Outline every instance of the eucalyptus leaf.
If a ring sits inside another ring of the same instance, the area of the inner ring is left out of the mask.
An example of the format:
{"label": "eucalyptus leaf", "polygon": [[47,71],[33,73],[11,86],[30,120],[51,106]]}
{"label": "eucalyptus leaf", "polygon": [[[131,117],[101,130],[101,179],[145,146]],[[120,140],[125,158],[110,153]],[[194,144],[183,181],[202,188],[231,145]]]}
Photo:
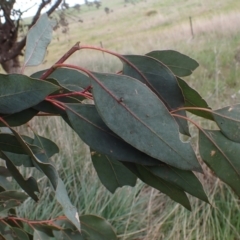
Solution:
{"label": "eucalyptus leaf", "polygon": [[30,108],[44,100],[48,95],[58,90],[59,87],[45,81],[30,78],[26,76],[19,74],[10,74],[8,75],[0,74],[0,114],[11,114],[23,111],[24,110]]}
{"label": "eucalyptus leaf", "polygon": [[80,220],[82,224],[82,231],[83,239],[94,240],[117,240],[117,237],[115,232],[110,224],[103,218],[98,216],[92,215],[82,215],[80,218]]}
{"label": "eucalyptus leaf", "polygon": [[240,143],[240,104],[235,105],[226,107],[213,111],[213,113],[214,119],[217,124],[221,130],[221,131],[226,137],[235,142],[236,142]]}
{"label": "eucalyptus leaf", "polygon": [[[76,70],[65,68],[58,68],[54,70],[54,72],[49,75],[48,78],[52,78],[57,80],[59,84],[70,91],[81,91],[86,88],[91,84],[89,77],[88,77],[82,73]],[[43,73],[47,71],[47,69],[35,73],[30,76],[33,78],[40,78]]]}
{"label": "eucalyptus leaf", "polygon": [[[76,227],[78,229],[80,229],[80,223],[78,220],[78,214],[74,206],[72,206],[68,198],[67,193],[61,179],[60,179],[56,170],[54,166],[48,162],[47,163],[41,162],[31,150],[25,143],[21,136],[13,129],[11,127],[11,130],[25,151],[28,155],[32,157],[33,163],[35,167],[41,171],[47,176],[51,183],[55,191],[57,200],[62,206],[65,214],[68,218]],[[35,141],[37,141],[44,146],[43,143],[43,139],[42,137],[40,141],[39,135]],[[48,149],[48,154],[51,154],[56,151],[56,146],[54,146],[54,151]],[[45,143],[50,141],[51,140],[47,141],[46,138],[44,141]]]}
{"label": "eucalyptus leaf", "polygon": [[158,159],[163,162],[181,169],[189,170],[202,171],[190,143],[183,143],[179,138],[178,127],[174,119],[165,106],[149,88],[139,81],[126,76],[111,74],[104,74],[94,73],[95,79],[93,82],[93,94],[97,110],[98,110],[99,114],[107,126],[114,132],[127,142],[136,148],[154,158]]}
{"label": "eucalyptus leaf", "polygon": [[[123,74],[124,74],[139,80],[147,85],[164,103],[169,110],[173,110],[184,106],[184,98],[175,76],[165,65],[157,60],[147,56],[135,55],[124,55],[123,57],[128,60],[124,62],[123,69]],[[190,135],[188,127],[188,124],[186,120],[182,118],[176,118],[176,120],[179,125],[179,129],[181,133],[191,136]],[[186,114],[183,110],[178,112],[179,115],[186,117]],[[130,66],[129,61],[131,64]]]}
{"label": "eucalyptus leaf", "polygon": [[[32,118],[38,114],[38,110],[31,108],[24,110],[20,112],[14,114],[2,115],[1,118],[11,126],[13,127],[22,125],[26,123],[32,119]],[[0,120],[0,127],[5,127],[5,126]]]}
{"label": "eucalyptus leaf", "polygon": [[240,163],[239,159],[240,153],[240,143],[237,143],[230,140],[221,133],[221,131],[215,130],[199,130],[199,151],[202,159],[215,174],[219,178],[233,189],[236,194],[240,197]]}
{"label": "eucalyptus leaf", "polygon": [[24,66],[32,66],[41,64],[43,60],[48,46],[51,40],[52,36],[52,26],[47,14],[45,13],[40,17],[36,23],[29,31],[27,35],[26,44],[25,57],[24,62]]}
{"label": "eucalyptus leaf", "polygon": [[122,163],[112,158],[102,154],[100,154],[96,152],[92,152],[91,156],[94,167],[102,184],[112,193],[114,193],[117,188],[120,187],[127,185],[134,187],[137,179],[135,175],[131,173],[131,171],[126,168]]}
{"label": "eucalyptus leaf", "polygon": [[156,189],[170,197],[174,201],[179,203],[186,208],[186,209],[191,210],[191,206],[189,201],[184,191],[180,188],[179,187],[164,180],[154,174],[146,167],[142,165],[133,164],[129,163],[123,164],[130,169],[135,175],[145,183],[150,186]]}
{"label": "eucalyptus leaf", "polygon": [[7,167],[12,176],[17,182],[22,189],[33,199],[36,201],[38,201],[38,197],[37,196],[34,192],[39,192],[39,190],[38,185],[36,181],[33,177],[31,177],[26,180],[23,177],[19,171],[16,167],[6,155],[0,150],[0,156],[5,160],[6,164]]}
{"label": "eucalyptus leaf", "polygon": [[156,50],[158,51],[153,51],[149,53],[146,54],[146,55],[154,58],[160,61],[169,67],[174,74],[180,77],[187,76],[191,75],[192,73],[199,65],[195,60],[179,52],[172,50]]}
{"label": "eucalyptus leaf", "polygon": [[178,77],[177,76],[177,80],[180,87],[182,91],[185,101],[185,107],[189,107],[202,108],[202,110],[200,109],[195,109],[197,110],[191,109],[186,110],[198,116],[211,120],[213,120],[213,116],[211,112],[211,108],[209,107],[207,103],[200,95],[196,90],[192,88],[182,79]]}
{"label": "eucalyptus leaf", "polygon": [[184,191],[208,203],[209,203],[208,199],[204,191],[200,181],[198,179],[191,171],[187,171],[175,168],[165,164],[161,164],[160,166],[148,167],[147,168],[150,172],[164,180],[172,184],[177,186]]}
{"label": "eucalyptus leaf", "polygon": [[139,163],[147,165],[156,165],[160,162],[141,152],[134,148],[130,145],[125,142],[110,130],[102,120],[99,115],[94,105],[82,104],[67,104],[66,111],[68,115],[67,121],[69,119],[71,125],[76,132],[84,142],[90,146],[93,150],[122,161],[127,161]]}

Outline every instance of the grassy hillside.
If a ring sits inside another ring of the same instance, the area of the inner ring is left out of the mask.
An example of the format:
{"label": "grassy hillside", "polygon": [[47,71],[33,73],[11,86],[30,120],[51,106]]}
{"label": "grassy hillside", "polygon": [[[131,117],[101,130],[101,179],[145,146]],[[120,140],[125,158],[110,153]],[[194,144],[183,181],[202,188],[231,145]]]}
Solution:
{"label": "grassy hillside", "polygon": [[[191,77],[187,78],[188,82],[202,94],[212,107],[216,108],[235,103],[240,102],[240,68],[239,63],[235,58],[236,54],[240,52],[240,1],[232,0],[177,0],[155,0],[135,1],[135,5],[129,3],[124,6],[124,0],[103,0],[101,9],[83,7],[80,14],[71,9],[67,12],[70,25],[69,35],[63,35],[60,30],[54,33],[54,38],[49,47],[45,63],[41,66],[26,69],[27,74],[50,66],[56,61],[77,41],[85,45],[103,46],[105,48],[122,53],[141,54],[157,49],[174,49],[186,54],[199,61],[200,66]],[[87,213],[98,214],[108,219],[113,225],[120,239],[151,240],[194,240],[210,240],[220,239],[233,240],[240,239],[239,199],[234,195],[232,191],[206,171],[206,176],[200,176],[212,205],[208,205],[193,198],[190,198],[194,211],[189,212],[159,192],[145,187],[139,182],[136,188],[127,188],[120,189],[113,195],[107,192],[100,183],[89,159],[89,152],[85,144],[79,144],[79,138],[63,123],[57,117],[46,120],[35,119],[29,123],[40,135],[50,136],[61,148],[61,154],[54,160],[65,182],[72,200],[82,214]],[[30,200],[19,210],[22,215],[28,218],[43,219],[61,214],[61,209],[52,199],[46,179],[42,177],[39,181],[45,189],[42,193],[43,199],[37,204]],[[84,50],[73,55],[67,62],[81,65],[96,71],[106,72],[119,70],[121,63],[113,57],[101,53],[88,50]],[[105,6],[114,11],[107,15],[104,11]],[[191,32],[189,17],[192,19],[194,37]],[[28,128],[23,130],[28,133]],[[46,200],[51,203],[46,205]],[[83,19],[83,23],[77,20]]]}

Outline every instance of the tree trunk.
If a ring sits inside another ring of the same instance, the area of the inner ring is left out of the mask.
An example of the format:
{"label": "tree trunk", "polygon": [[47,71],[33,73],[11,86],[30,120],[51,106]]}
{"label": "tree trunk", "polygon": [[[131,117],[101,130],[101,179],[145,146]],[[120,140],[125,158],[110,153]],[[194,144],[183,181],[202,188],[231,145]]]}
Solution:
{"label": "tree trunk", "polygon": [[13,59],[6,62],[2,63],[2,67],[6,73],[11,74],[16,73],[20,73],[21,71],[21,67],[19,59],[19,57],[17,57]]}

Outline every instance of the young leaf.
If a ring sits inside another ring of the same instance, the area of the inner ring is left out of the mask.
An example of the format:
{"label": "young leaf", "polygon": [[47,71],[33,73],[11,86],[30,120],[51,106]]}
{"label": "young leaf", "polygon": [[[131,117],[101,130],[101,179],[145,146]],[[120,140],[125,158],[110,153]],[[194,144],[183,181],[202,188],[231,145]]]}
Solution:
{"label": "young leaf", "polygon": [[110,130],[102,120],[99,115],[94,105],[78,104],[67,104],[66,111],[72,127],[84,142],[87,144],[94,150],[110,157],[123,161],[135,162],[136,163],[148,165],[155,165],[159,164],[159,161],[139,151],[130,145],[125,142]]}
{"label": "young leaf", "polygon": [[221,130],[224,135],[232,141],[240,143],[240,104],[237,104],[237,105],[225,107],[224,108],[213,111],[213,113],[214,119],[217,124]]}
{"label": "young leaf", "polygon": [[[49,75],[48,78],[52,78],[57,80],[60,85],[67,89],[71,91],[80,91],[83,89],[87,88],[91,83],[89,77],[78,71],[72,69],[64,68],[58,68],[54,70],[54,72]],[[31,75],[32,78],[40,78],[41,76],[46,70],[42,70]]]}
{"label": "young leaf", "polygon": [[26,46],[25,57],[24,62],[24,66],[32,66],[41,64],[44,58],[47,48],[47,47],[51,41],[52,35],[52,28],[51,23],[46,13],[40,17],[36,23],[29,31],[27,35]]}
{"label": "young leaf", "polygon": [[[181,90],[173,73],[163,64],[155,59],[146,56],[134,55],[124,55],[123,57],[133,64],[134,67],[128,63],[124,61],[123,70],[123,74],[124,74],[139,80],[147,85],[152,91],[156,93],[158,97],[162,100],[168,109],[171,110],[179,108],[184,106],[184,99]],[[181,118],[176,118],[176,120],[179,125],[179,129],[181,133],[191,136],[190,135],[188,127],[188,124],[186,120]],[[185,111],[179,111],[178,114],[182,115],[182,116],[186,117]]]}
{"label": "young leaf", "polygon": [[16,180],[19,185],[30,197],[36,201],[38,201],[38,198],[35,192],[39,192],[39,189],[36,180],[32,177],[31,177],[26,180],[23,177],[16,167],[6,155],[0,150],[0,157],[5,160],[7,168],[11,174],[14,179]]}
{"label": "young leaf", "polygon": [[45,81],[38,80],[30,78],[26,76],[18,74],[10,74],[8,75],[0,74],[0,114],[11,114],[19,112],[32,107],[37,104],[44,100],[50,93],[57,91],[59,87]]}
{"label": "young leaf", "polygon": [[240,143],[233,142],[224,136],[221,131],[213,130],[200,130],[199,133],[199,151],[202,159],[208,166],[220,179],[231,187],[238,196],[240,196],[240,163],[239,159],[240,153]]}
{"label": "young leaf", "polygon": [[195,60],[179,52],[172,50],[164,50],[160,51],[153,51],[149,53],[146,54],[146,55],[154,58],[160,61],[169,67],[174,74],[180,77],[188,76],[192,74],[192,73],[199,65]]}
{"label": "young leaf", "polygon": [[200,182],[196,176],[190,171],[187,171],[175,168],[165,164],[161,164],[160,166],[151,167],[147,167],[148,170],[155,175],[168,182],[172,184],[177,186],[184,191],[208,203],[209,202],[207,197]]}
{"label": "young leaf", "polygon": [[120,75],[94,73],[95,77],[97,77],[93,83],[93,94],[97,110],[103,120],[109,128],[127,142],[136,148],[154,158],[158,159],[163,162],[181,169],[201,171],[201,169],[190,143],[183,143],[179,138],[178,126],[173,118],[165,106],[149,88],[139,81],[129,77]]}
{"label": "young leaf", "polygon": [[[211,110],[207,103],[200,95],[197,91],[192,88],[182,79],[178,77],[177,76],[177,80],[180,87],[182,91],[185,101],[185,107],[192,107],[205,108]],[[198,116],[211,120],[213,120],[213,116],[211,112],[199,110],[186,110]]]}
{"label": "young leaf", "polygon": [[[32,118],[38,114],[38,110],[32,109],[34,108],[30,108],[25,110],[24,110],[20,112],[13,114],[6,115],[2,115],[1,118],[11,126],[13,127],[22,125],[26,123],[32,119]],[[0,127],[5,127],[5,126],[0,120]]]}
{"label": "young leaf", "polygon": [[117,240],[117,236],[112,227],[106,220],[98,216],[92,215],[84,215],[80,217],[80,221],[82,222],[82,231],[83,239],[94,240]]}
{"label": "young leaf", "polygon": [[120,187],[127,185],[134,187],[137,179],[136,176],[132,174],[130,170],[129,170],[120,162],[112,158],[105,155],[100,154],[96,152],[92,152],[91,156],[94,167],[102,184],[112,193],[114,193],[117,188]]}

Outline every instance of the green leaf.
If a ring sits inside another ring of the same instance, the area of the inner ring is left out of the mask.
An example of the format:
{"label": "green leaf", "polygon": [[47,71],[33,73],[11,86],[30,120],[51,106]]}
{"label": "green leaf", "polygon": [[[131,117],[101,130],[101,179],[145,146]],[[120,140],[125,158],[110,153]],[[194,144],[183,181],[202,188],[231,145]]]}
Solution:
{"label": "green leaf", "polygon": [[45,99],[50,93],[54,92],[60,88],[45,81],[30,78],[26,76],[18,74],[10,74],[8,75],[0,74],[0,114],[11,114],[19,112],[32,107],[36,105]]}
{"label": "green leaf", "polygon": [[[178,83],[183,93],[185,101],[185,107],[193,107],[204,108],[208,110],[211,110],[207,103],[200,95],[197,91],[192,88],[182,79],[177,77]],[[198,116],[211,120],[213,120],[213,116],[211,112],[202,110],[198,109],[200,110],[186,110]]]}
{"label": "green leaf", "polygon": [[94,105],[78,104],[67,104],[66,112],[73,128],[83,141],[96,151],[122,161],[127,161],[145,164],[146,165],[158,165],[159,161],[150,157],[134,148],[130,145],[125,142],[110,130],[102,120],[99,115]]}
{"label": "green leaf", "polygon": [[33,240],[52,240],[55,238],[50,237],[46,234],[43,232],[39,231],[35,229],[34,231]]}
{"label": "green leaf", "polygon": [[7,156],[0,150],[0,156],[5,160],[6,164],[7,167],[12,176],[17,182],[22,189],[33,199],[38,202],[38,198],[34,192],[39,192],[39,189],[36,180],[32,177],[31,177],[26,180],[25,180],[21,174],[15,166]]}
{"label": "green leaf", "polygon": [[24,66],[32,66],[41,64],[44,58],[47,48],[47,47],[51,41],[52,35],[52,28],[51,23],[46,13],[40,17],[36,23],[29,31],[27,35],[26,44],[25,57],[24,62]]}
{"label": "green leaf", "polygon": [[127,167],[140,179],[145,183],[170,197],[174,201],[179,203],[186,208],[186,209],[191,210],[191,206],[189,201],[186,195],[182,189],[162,179],[154,174],[146,167],[142,165],[133,164],[127,163],[128,164],[123,164]]}
{"label": "green leaf", "polygon": [[[76,240],[85,240],[82,236],[82,234],[80,232],[71,230],[72,229],[62,229],[64,230],[57,231],[53,231],[55,238],[56,239],[61,239]],[[88,237],[87,239],[89,239]]]}
{"label": "green leaf", "polygon": [[169,67],[174,74],[181,77],[191,75],[192,73],[199,65],[195,60],[179,52],[172,50],[165,50],[159,51],[153,51],[149,53],[146,54],[146,55],[154,58],[160,61]]}
{"label": "green leaf", "polygon": [[137,179],[136,176],[131,173],[131,171],[126,168],[122,163],[107,156],[94,152],[93,152],[91,158],[92,156],[92,161],[95,169],[97,172],[99,178],[103,185],[112,193],[114,193],[117,188],[120,187],[127,185],[134,187]]}
{"label": "green leaf", "polygon": [[56,198],[63,208],[64,213],[67,218],[73,223],[76,228],[80,231],[80,225],[79,216],[77,210],[71,203],[68,197],[67,191],[66,190],[64,184],[60,178],[58,178],[58,183],[56,191]]}
{"label": "green leaf", "polygon": [[11,159],[11,160],[15,166],[19,166],[23,165],[25,167],[34,167],[34,165],[33,164],[30,156],[21,154],[17,154],[3,151],[4,154],[10,159]]}
{"label": "green leaf", "polygon": [[29,238],[25,231],[20,229],[20,228],[11,227],[11,226],[7,224],[3,221],[1,221],[0,224],[0,231],[3,237],[5,237],[6,240],[29,240]]}
{"label": "green leaf", "polygon": [[11,182],[7,180],[7,177],[10,177],[11,175],[7,168],[6,168],[2,166],[0,166],[0,192],[7,190],[9,190],[13,187],[12,186]]}
{"label": "green leaf", "polygon": [[226,107],[213,111],[213,113],[214,119],[217,124],[221,130],[224,135],[232,141],[240,143],[240,104],[235,105]]}
{"label": "green leaf", "polygon": [[92,215],[84,215],[80,217],[80,220],[82,224],[82,231],[83,239],[94,240],[117,240],[117,236],[112,227],[106,220],[98,216]]}
{"label": "green leaf", "polygon": [[52,141],[51,140],[44,137],[40,136],[36,134],[34,134],[34,139],[33,144],[36,146],[41,147],[39,148],[43,149],[43,153],[37,154],[36,155],[37,158],[41,161],[46,163],[50,163],[49,158],[53,156],[54,154],[59,153],[59,149],[57,145]]}
{"label": "green leaf", "polygon": [[[15,136],[12,134],[0,133],[0,149],[3,151],[10,152],[18,154],[26,154],[26,152]],[[26,145],[35,153],[41,153],[42,151],[39,147],[29,144],[23,140],[24,141],[24,145]],[[24,138],[27,136],[21,136]]]}
{"label": "green leaf", "polygon": [[47,176],[51,183],[54,189],[55,190],[56,190],[58,181],[58,174],[54,166],[48,163],[44,163],[42,162],[38,159],[37,158],[31,149],[25,142],[21,136],[13,129],[11,127],[11,130],[24,151],[25,151],[25,154],[28,154],[32,159],[32,161],[35,167],[41,171]]}
{"label": "green leaf", "polygon": [[4,201],[12,199],[14,199],[18,201],[24,202],[28,197],[28,195],[22,192],[18,191],[9,190],[9,191],[0,192],[0,201]]}
{"label": "green leaf", "polygon": [[[33,163],[37,169],[41,171],[47,176],[51,183],[55,191],[57,200],[62,206],[65,214],[69,219],[69,220],[73,222],[77,229],[80,229],[80,223],[78,220],[78,214],[74,206],[72,206],[68,198],[67,192],[66,191],[64,185],[59,177],[57,172],[53,165],[49,163],[44,163],[39,160],[34,154],[31,149],[27,146],[22,138],[15,130],[11,128],[11,130],[25,151],[28,155],[32,157]],[[56,146],[54,146],[54,151],[52,148],[53,144],[51,142],[51,149],[46,147],[45,151],[47,154],[46,156],[50,155],[56,151]],[[48,142],[50,141],[38,136],[36,142],[37,142],[43,146]]]}
{"label": "green leaf", "polygon": [[[184,99],[181,90],[173,73],[163,64],[155,59],[146,56],[134,55],[124,55],[123,57],[133,64],[134,67],[127,62],[124,62],[123,69],[123,74],[134,78],[139,80],[147,85],[163,102],[169,110],[173,110],[184,106]],[[190,135],[188,127],[188,124],[186,120],[181,118],[176,118],[176,120],[179,125],[179,129],[181,133],[191,136]],[[185,111],[179,111],[178,114],[182,115],[182,116],[186,117]]]}
{"label": "green leaf", "polygon": [[[13,114],[6,115],[2,115],[1,118],[11,126],[13,127],[22,125],[26,123],[32,119],[32,118],[38,114],[38,111],[32,108],[31,108],[24,110],[20,112]],[[4,125],[0,120],[0,127],[5,127],[5,123]]]}
{"label": "green leaf", "polygon": [[9,199],[11,200],[4,201],[0,201],[0,212],[5,211],[18,206],[21,205],[21,202],[15,199]]}
{"label": "green leaf", "polygon": [[[89,77],[78,71],[72,69],[62,68],[58,68],[54,70],[54,72],[49,75],[48,78],[52,78],[57,80],[60,85],[67,89],[71,91],[81,91],[81,90],[86,88],[91,84],[90,81]],[[33,78],[40,78],[41,76],[47,69],[35,73],[30,76]]]}
{"label": "green leaf", "polygon": [[149,88],[139,81],[126,76],[110,74],[101,74],[93,73],[97,78],[93,83],[93,94],[97,110],[103,120],[110,129],[131,145],[150,156],[175,167],[187,170],[191,170],[202,171],[190,143],[183,143],[179,138],[178,127],[174,119],[170,114],[165,106]]}
{"label": "green leaf", "polygon": [[238,196],[240,196],[240,163],[239,159],[240,153],[240,144],[232,141],[225,137],[220,131],[214,130],[200,130],[199,133],[199,151],[202,159],[208,166],[216,175],[220,179],[231,187]]}
{"label": "green leaf", "polygon": [[209,202],[207,197],[200,182],[196,176],[190,171],[187,171],[175,168],[165,164],[161,164],[160,166],[151,167],[147,167],[148,170],[155,175],[168,182],[179,187],[182,190],[208,203]]}

